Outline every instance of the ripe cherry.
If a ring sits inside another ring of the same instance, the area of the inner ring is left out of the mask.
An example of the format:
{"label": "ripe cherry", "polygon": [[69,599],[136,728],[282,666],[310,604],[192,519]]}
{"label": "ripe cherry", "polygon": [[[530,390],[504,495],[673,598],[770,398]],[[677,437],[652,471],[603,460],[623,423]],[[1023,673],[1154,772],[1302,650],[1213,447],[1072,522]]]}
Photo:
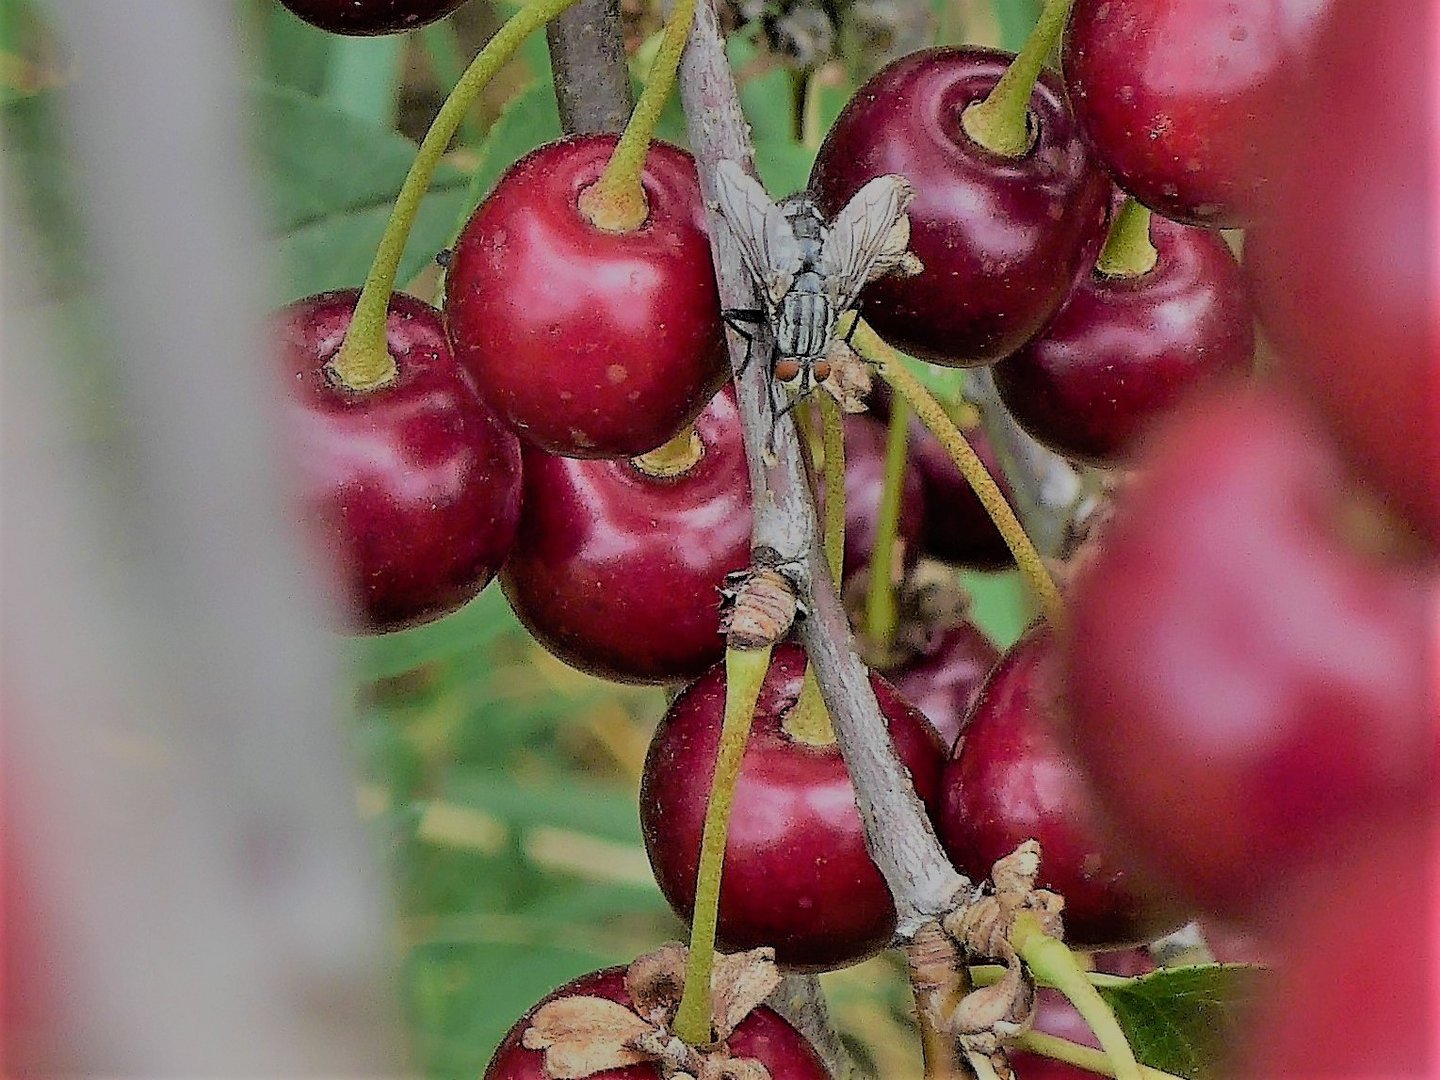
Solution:
{"label": "ripe cherry", "polygon": [[1063,708],[1053,635],[1043,627],[1029,633],[1007,652],[987,681],[965,725],[946,770],[944,802],[938,822],[941,839],[959,869],[976,881],[987,878],[994,863],[1028,839],[1038,840],[1042,850],[1040,885],[1064,896],[1066,941],[1081,947],[1114,946],[1147,941],[1185,922],[1181,909],[1150,881],[1140,876],[1102,832],[1093,797],[1082,774],[1050,730]]}
{"label": "ripe cherry", "polygon": [[1364,479],[1376,486],[1436,550],[1440,548],[1440,409],[1440,307],[1437,303],[1433,255],[1440,241],[1440,212],[1437,208],[1435,106],[1437,47],[1433,9],[1417,2],[1358,6],[1338,4],[1320,46],[1303,108],[1289,115],[1295,133],[1276,150],[1293,166],[1279,182],[1273,222],[1247,236],[1245,259],[1254,280],[1263,324],[1281,353],[1280,364],[1319,406]]}
{"label": "ripe cherry", "polygon": [[299,18],[329,32],[348,35],[377,35],[412,30],[443,18],[459,8],[466,0],[279,0],[282,4]]}
{"label": "ripe cherry", "polygon": [[656,449],[690,423],[726,380],[729,367],[695,162],[685,152],[658,141],[650,147],[642,181],[649,205],[648,220],[629,233],[608,232],[592,224],[577,204],[581,193],[596,182],[615,146],[615,136],[570,137],[541,147],[512,166],[462,230],[449,270],[445,311],[459,362],[472,372],[483,397],[523,439],[550,452],[579,457],[631,457]]}
{"label": "ripe cherry", "polygon": [[865,317],[886,340],[907,353],[938,363],[959,366],[985,365],[1012,353],[1041,330],[1065,300],[1103,228],[1109,185],[1081,138],[1056,77],[1044,74],[1030,96],[1035,145],[1019,158],[1006,158],[983,148],[968,135],[960,119],[967,106],[983,100],[1011,62],[1008,54],[976,48],[944,48],[921,51],[890,64],[862,87],[842,112],[820,150],[811,185],[825,213],[835,213],[866,181],[888,172],[906,175],[918,193],[909,211],[912,249],[925,266],[914,278],[887,277],[868,286],[863,295]]}
{"label": "ripe cherry", "polygon": [[1150,207],[1175,220],[1208,227],[1238,227],[1250,224],[1261,210],[1267,179],[1267,144],[1277,117],[1289,117],[1295,94],[1294,78],[1328,0],[1308,0],[1304,3],[1219,3],[1214,0],[1076,0],[1070,15],[1063,50],[1063,69],[1072,107],[1085,135],[1121,186]]}
{"label": "ripe cherry", "polygon": [[1132,204],[1120,210],[1122,226],[1131,214],[1147,224],[1155,265],[1141,273],[1107,273],[1100,265],[1081,278],[1067,304],[1042,335],[995,367],[995,382],[1007,407],[1034,439],[1067,456],[1098,464],[1112,464],[1124,456],[1141,430],[1187,394],[1217,378],[1249,368],[1253,351],[1253,319],[1243,274],[1225,241],[1215,232],[1175,224]]}
{"label": "ripe cherry", "polygon": [[1000,652],[982,630],[969,620],[961,620],[940,631],[900,667],[885,672],[886,677],[902,695],[931,721],[947,747],[953,747],[988,675],[1000,659]]}
{"label": "ripe cherry", "polygon": [[[877,537],[887,459],[887,430],[885,425],[862,413],[845,417],[845,542],[844,575],[848,578],[869,566]],[[907,463],[901,489],[900,516],[897,531],[905,566],[913,566],[919,556],[921,535],[926,513],[925,495],[919,473]],[[823,494],[820,504],[823,511]]]}
{"label": "ripe cherry", "polygon": [[[808,743],[787,732],[786,721],[800,694],[806,661],[798,646],[777,648],[762,690],[738,780],[728,835],[719,910],[718,936],[728,951],[773,945],[781,965],[824,970],[855,963],[884,949],[895,930],[896,912],[886,883],[869,857],[851,780],[836,745]],[[719,665],[689,687],[674,701],[654,736],[645,765],[640,798],[641,821],[651,864],[662,891],[678,913],[688,918],[693,906],[702,829],[723,719],[725,672]],[[921,713],[904,701],[883,679],[870,676],[896,750],[923,801],[934,808],[944,761],[942,741]]]}
{"label": "ripe cherry", "polygon": [[[726,1042],[733,1057],[758,1060],[775,1080],[829,1080],[828,1072],[807,1040],[776,1012],[763,1005],[753,1010],[737,1027]],[[629,1007],[633,1004],[626,989],[625,968],[611,968],[586,974],[555,991],[519,1020],[499,1046],[484,1075],[484,1080],[551,1080],[541,1051],[525,1049],[522,1040],[535,1012],[549,1002],[562,997],[588,996],[604,998]],[[653,1064],[642,1064],[594,1073],[594,1080],[661,1080],[662,1072]]]}
{"label": "ripe cherry", "polygon": [[693,450],[701,456],[677,475],[666,475],[659,462],[566,459],[525,446],[525,495],[518,538],[501,580],[515,613],[537,639],[566,663],[603,678],[631,682],[674,682],[697,678],[722,657],[725,643],[719,629],[720,592],[727,574],[749,565],[751,516],[749,480],[734,395],[726,391],[716,396],[696,421]]}
{"label": "ripe cherry", "polygon": [[1329,857],[1336,835],[1386,809],[1416,806],[1433,788],[1436,744],[1429,652],[1433,634],[1433,587],[1376,564],[1341,537],[1344,480],[1322,435],[1292,404],[1273,393],[1209,399],[1164,432],[1142,463],[1145,469],[1076,578],[1068,653],[1067,736],[1117,827],[1163,878],[1215,916],[1258,920],[1301,868]]}
{"label": "ripe cherry", "polygon": [[319,526],[325,547],[336,554],[354,602],[353,621],[357,628],[373,632],[394,630],[436,619],[469,601],[492,579],[511,549],[520,515],[521,461],[518,443],[479,398],[468,375],[455,362],[439,312],[411,296],[393,295],[386,324],[387,346],[399,369],[394,383],[361,393],[337,384],[327,367],[341,346],[358,298],[357,290],[321,294],[290,304],[276,318],[291,401],[289,424],[304,502]]}

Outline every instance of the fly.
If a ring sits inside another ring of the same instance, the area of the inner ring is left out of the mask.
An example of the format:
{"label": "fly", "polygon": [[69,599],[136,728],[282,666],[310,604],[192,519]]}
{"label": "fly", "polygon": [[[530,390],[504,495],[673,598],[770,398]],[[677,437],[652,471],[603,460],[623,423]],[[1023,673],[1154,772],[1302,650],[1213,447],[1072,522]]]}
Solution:
{"label": "fly", "polygon": [[840,318],[854,307],[863,285],[891,271],[913,276],[923,268],[909,248],[909,223],[906,212],[915,194],[907,178],[894,173],[872,179],[828,222],[809,192],[801,192],[774,204],[759,183],[733,161],[721,160],[716,171],[717,205],[739,244],[746,267],[760,289],[762,309],[734,309],[723,312],[727,323],[749,342],[754,336],[744,326],[768,325],[773,334],[772,378],[792,394],[792,401],[779,416],[828,381],[838,365],[836,331]]}

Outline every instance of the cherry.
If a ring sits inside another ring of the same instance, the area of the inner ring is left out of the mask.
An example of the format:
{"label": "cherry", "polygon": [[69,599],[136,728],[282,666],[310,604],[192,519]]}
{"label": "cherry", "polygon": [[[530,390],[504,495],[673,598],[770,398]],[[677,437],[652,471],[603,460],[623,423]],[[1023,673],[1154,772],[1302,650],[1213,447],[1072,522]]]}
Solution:
{"label": "cherry", "polygon": [[1343,477],[1323,437],[1292,403],[1272,392],[1211,398],[1191,409],[1156,441],[1138,480],[1076,578],[1068,654],[1068,739],[1126,840],[1169,882],[1216,916],[1258,922],[1300,868],[1329,857],[1336,834],[1388,807],[1413,807],[1432,790],[1436,746],[1428,653],[1433,639],[1433,586],[1379,565],[1350,546],[1338,530],[1345,510]]}
{"label": "cherry", "polygon": [[941,839],[958,868],[976,881],[987,878],[994,863],[1028,839],[1038,840],[1042,849],[1040,885],[1065,897],[1064,922],[1067,942],[1082,947],[1113,946],[1147,941],[1185,922],[1177,906],[1136,873],[1103,838],[1093,798],[1080,771],[1049,730],[1061,710],[1053,635],[1043,627],[1031,631],[1009,650],[987,680],[956,745],[945,774],[944,804],[938,822]]}
{"label": "cherry", "polygon": [[352,290],[317,295],[291,304],[276,316],[282,361],[290,386],[289,423],[304,502],[320,527],[324,545],[340,559],[354,603],[353,620],[359,629],[377,633],[417,625],[451,612],[470,600],[491,580],[510,551],[520,516],[521,461],[518,443],[480,400],[468,375],[456,364],[438,311],[413,297],[397,293],[391,300],[386,323],[387,347],[399,366],[396,381],[373,391],[355,392],[338,385],[327,366],[340,348],[360,294]]}
{"label": "cherry", "polygon": [[[995,367],[995,382],[1008,409],[1033,438],[1064,455],[1097,464],[1111,464],[1123,458],[1141,430],[1174,406],[1183,395],[1223,375],[1249,368],[1253,352],[1253,320],[1243,274],[1225,241],[1216,233],[1154,218],[1148,230],[1156,260],[1152,268],[1136,275],[1108,274],[1098,266],[1080,280],[1070,300],[1042,335]],[[1148,212],[1133,206],[1121,211],[1149,217]]]}
{"label": "cherry", "polygon": [[1354,464],[1435,547],[1440,547],[1440,413],[1434,406],[1440,390],[1440,316],[1433,270],[1440,215],[1437,211],[1435,109],[1436,35],[1433,9],[1418,3],[1395,2],[1362,7],[1336,4],[1306,91],[1306,108],[1293,114],[1294,137],[1278,150],[1294,166],[1281,177],[1272,223],[1247,236],[1245,259],[1254,280],[1263,324],[1281,353],[1281,365],[1320,407]]}
{"label": "cherry", "polygon": [[910,658],[900,667],[886,672],[886,676],[904,698],[924,713],[949,748],[953,746],[988,675],[998,662],[1001,655],[989,638],[973,622],[962,620],[934,635],[917,655]]}
{"label": "cherry", "polygon": [[279,0],[282,4],[300,19],[331,33],[350,35],[380,35],[415,29],[445,17],[460,7],[466,0]]}
{"label": "cherry", "polygon": [[[772,945],[782,966],[825,970],[858,962],[888,946],[895,929],[896,911],[884,880],[868,855],[852,784],[837,746],[808,743],[792,735],[784,724],[799,696],[806,663],[800,648],[786,645],[776,649],[760,697],[738,781],[728,834],[719,909],[718,936],[731,951]],[[661,889],[677,912],[687,919],[693,906],[702,828],[723,718],[725,679],[723,664],[690,685],[671,706],[652,740],[643,775],[639,807],[647,851]],[[931,725],[882,678],[870,676],[899,758],[909,770],[918,795],[931,807],[936,806],[945,747]]]}
{"label": "cherry", "polygon": [[1267,146],[1276,117],[1288,117],[1295,95],[1295,71],[1309,48],[1327,1],[1245,3],[1210,0],[1075,0],[1070,16],[1063,48],[1063,69],[1072,107],[1086,136],[1122,187],[1150,207],[1178,221],[1209,227],[1239,227],[1252,223],[1261,210],[1267,181]]}
{"label": "cherry", "polygon": [[966,133],[960,118],[966,107],[984,99],[1011,62],[1008,54],[969,47],[922,50],[888,65],[861,88],[845,108],[822,145],[812,176],[812,188],[824,211],[833,214],[868,180],[885,173],[905,174],[918,192],[909,210],[912,249],[925,266],[915,278],[888,277],[871,284],[863,293],[864,318],[895,348],[933,362],[957,366],[985,365],[1012,353],[1041,330],[1065,300],[1103,228],[1109,185],[1084,143],[1066,105],[1059,79],[1046,73],[1030,95],[1035,144],[1019,158],[1006,158],[983,148]]}
{"label": "cherry", "polygon": [[446,315],[458,359],[474,376],[482,395],[522,438],[547,451],[577,457],[629,457],[655,450],[691,422],[727,378],[729,367],[697,173],[691,156],[667,143],[652,143],[642,179],[650,215],[635,231],[614,234],[594,226],[577,205],[580,194],[598,179],[616,143],[613,135],[569,137],[543,146],[514,164],[466,224],[457,243],[447,279]]}
{"label": "cherry", "polygon": [[639,682],[674,682],[697,678],[722,657],[725,643],[719,628],[720,589],[727,574],[749,565],[751,514],[749,480],[734,395],[725,391],[714,398],[695,422],[698,459],[677,475],[657,475],[645,461],[584,461],[559,457],[525,446],[525,496],[518,537],[501,577],[504,590],[517,616],[544,646],[570,665],[605,679]]}
{"label": "cherry", "polygon": [[[868,567],[876,543],[886,468],[888,435],[886,425],[862,413],[845,417],[845,540],[844,576],[848,577]],[[925,495],[919,473],[907,463],[902,484],[897,538],[902,542],[902,558],[906,566],[913,566],[919,557],[921,533],[926,515]],[[821,487],[820,507],[823,511],[823,491]]]}
{"label": "cherry", "polygon": [[1440,930],[1440,850],[1433,814],[1368,828],[1337,849],[1318,872],[1289,893],[1284,946],[1266,999],[1250,1030],[1255,1033],[1252,1059],[1234,1074],[1264,1080],[1301,1077],[1430,1077],[1437,1074],[1434,1019],[1437,1003],[1434,976]]}
{"label": "cherry", "polygon": [[[763,1005],[753,1010],[736,1028],[727,1041],[732,1057],[755,1059],[765,1066],[774,1080],[829,1080],[828,1072],[806,1039],[776,1012]],[[603,998],[631,1007],[632,1003],[625,984],[625,969],[616,967],[585,974],[555,991],[519,1020],[499,1046],[484,1073],[484,1080],[552,1080],[544,1067],[544,1053],[524,1048],[522,1040],[535,1012],[549,1002],[562,997],[587,996]],[[663,1073],[653,1064],[642,1064],[595,1073],[592,1080],[659,1080]]]}

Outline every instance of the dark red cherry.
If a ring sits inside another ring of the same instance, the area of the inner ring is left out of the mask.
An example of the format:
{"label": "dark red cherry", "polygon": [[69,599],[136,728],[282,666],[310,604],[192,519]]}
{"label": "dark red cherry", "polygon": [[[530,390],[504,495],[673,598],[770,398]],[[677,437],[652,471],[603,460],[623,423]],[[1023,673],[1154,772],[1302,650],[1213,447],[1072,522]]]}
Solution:
{"label": "dark red cherry", "polygon": [[[886,469],[888,432],[885,425],[864,414],[854,414],[845,417],[845,455],[846,523],[844,574],[848,577],[868,567],[876,542]],[[925,521],[926,503],[920,474],[907,463],[902,484],[897,540],[903,545],[902,553],[905,566],[913,566],[919,557],[921,532]]]}
{"label": "dark red cherry", "polygon": [[548,451],[577,457],[630,457],[658,448],[691,421],[725,382],[729,369],[700,189],[693,159],[683,151],[658,141],[651,146],[642,180],[650,207],[646,223],[628,233],[611,233],[594,226],[577,205],[581,193],[598,179],[614,148],[614,135],[564,138],[535,150],[510,168],[461,232],[448,273],[445,311],[458,359],[473,375],[482,395],[523,439]]}
{"label": "dark red cherry", "polygon": [[1068,303],[1042,335],[995,367],[995,382],[1007,407],[1031,436],[1061,454],[1095,464],[1112,464],[1124,457],[1142,429],[1172,408],[1179,399],[1218,378],[1249,369],[1254,348],[1253,319],[1246,284],[1238,263],[1220,234],[1154,217],[1149,232],[1158,258],[1153,268],[1138,276],[1111,276],[1096,268],[1082,277]]}
{"label": "dark red cherry", "polygon": [[412,30],[445,17],[460,7],[466,0],[279,0],[283,5],[302,20],[332,33],[350,35],[377,35]]}
{"label": "dark red cherry", "polygon": [[962,620],[934,635],[920,653],[908,659],[903,666],[886,672],[886,676],[906,700],[921,710],[940,734],[947,747],[953,746],[986,678],[998,662],[1001,654],[990,639],[972,621]]}
{"label": "dark red cherry", "polygon": [[1151,208],[1179,221],[1209,227],[1239,227],[1252,223],[1261,210],[1268,180],[1268,143],[1274,129],[1295,105],[1297,69],[1310,47],[1327,0],[1298,3],[1263,0],[1076,0],[1070,14],[1063,50],[1063,69],[1073,111],[1092,146],[1121,186]]}
{"label": "dark red cherry", "polygon": [[1255,921],[1284,913],[1275,903],[1302,869],[1330,858],[1335,837],[1380,813],[1419,805],[1435,784],[1436,718],[1433,693],[1434,587],[1365,557],[1345,539],[1344,479],[1323,434],[1288,401],[1269,391],[1205,400],[1163,432],[1142,462],[1142,472],[1075,580],[1068,651],[1068,737],[1118,830],[1164,879],[1215,916]]}
{"label": "dark red cherry", "polygon": [[600,677],[621,681],[663,683],[695,679],[723,657],[724,641],[719,628],[720,593],[726,574],[749,565],[751,518],[749,479],[734,396],[728,391],[716,396],[694,424],[700,458],[678,476],[657,475],[644,461],[567,459],[525,446],[525,497],[518,538],[502,574],[502,585],[517,616],[546,648],[569,664]]}
{"label": "dark red cherry", "polygon": [[983,365],[1010,354],[1039,332],[1064,302],[1103,228],[1109,186],[1070,116],[1058,78],[1046,73],[1037,84],[1030,100],[1037,141],[1027,154],[1013,159],[997,155],[974,143],[961,124],[965,107],[984,99],[1011,61],[1009,54],[969,47],[923,50],[892,63],[863,85],[843,111],[821,147],[812,176],[812,188],[826,213],[835,214],[866,181],[886,173],[905,174],[917,191],[909,212],[912,248],[925,270],[914,278],[886,277],[868,286],[863,295],[865,318],[894,346],[923,359],[954,366]]}
{"label": "dark red cherry", "polygon": [[1283,944],[1261,1005],[1248,1029],[1254,1045],[1246,1066],[1230,1074],[1260,1080],[1294,1080],[1299,1077],[1414,1078],[1436,1076],[1440,1060],[1434,1035],[1437,998],[1434,975],[1440,950],[1440,843],[1433,810],[1428,814],[1368,829],[1333,851],[1323,867],[1287,893]]}
{"label": "dark red cherry", "polygon": [[[828,1072],[810,1044],[793,1026],[765,1005],[755,1008],[737,1027],[727,1042],[732,1057],[755,1059],[765,1066],[773,1080],[830,1080]],[[519,1020],[498,1047],[484,1075],[484,1080],[553,1080],[544,1067],[544,1053],[524,1048],[523,1038],[535,1012],[550,1001],[565,997],[587,996],[603,998],[630,1007],[632,1003],[625,986],[625,969],[616,967],[585,974],[555,991]],[[661,1080],[662,1073],[655,1065],[643,1064],[594,1073],[591,1080]]]}
{"label": "dark red cherry", "polygon": [[1440,185],[1436,181],[1437,144],[1435,91],[1440,52],[1434,7],[1415,0],[1370,5],[1335,4],[1302,108],[1289,115],[1294,131],[1277,149],[1292,167],[1281,181],[1271,224],[1247,236],[1245,259],[1255,283],[1262,323],[1278,347],[1281,366],[1318,405],[1364,479],[1375,486],[1436,549],[1440,547],[1440,316],[1434,258],[1440,243]]}
{"label": "dark red cherry", "polygon": [[1066,941],[1081,947],[1112,946],[1147,941],[1186,922],[1179,905],[1167,899],[1154,883],[1141,877],[1104,833],[1084,777],[1050,730],[1063,708],[1057,683],[1059,674],[1053,636],[1042,628],[1030,632],[1008,651],[985,684],[946,768],[944,803],[938,822],[940,837],[958,868],[976,881],[988,878],[992,865],[1027,840],[1038,840],[1042,849],[1040,884],[1064,896]]}
{"label": "dark red cherry", "polygon": [[354,627],[371,632],[395,630],[435,619],[465,604],[491,580],[510,551],[520,515],[521,461],[518,443],[479,398],[468,375],[455,362],[439,312],[411,296],[393,295],[386,326],[388,348],[399,368],[395,382],[376,390],[356,393],[334,383],[325,369],[341,346],[358,298],[357,290],[319,295],[295,302],[277,315],[281,354],[290,394],[289,426],[303,500],[319,526],[321,541],[333,555],[352,598]]}
{"label": "dark red cherry", "polygon": [[[719,937],[730,951],[772,945],[781,965],[824,970],[855,963],[885,948],[895,929],[896,913],[886,884],[868,854],[851,781],[836,744],[818,746],[792,737],[783,722],[799,696],[805,667],[804,655],[796,645],[777,648],[759,702],[737,785],[727,844],[719,913]],[[701,834],[723,719],[725,672],[719,664],[676,698],[657,730],[645,764],[640,799],[641,820],[649,858],[662,891],[678,913],[687,919],[693,909]],[[896,750],[923,801],[934,808],[944,761],[942,741],[920,712],[905,702],[883,679],[870,676]]]}

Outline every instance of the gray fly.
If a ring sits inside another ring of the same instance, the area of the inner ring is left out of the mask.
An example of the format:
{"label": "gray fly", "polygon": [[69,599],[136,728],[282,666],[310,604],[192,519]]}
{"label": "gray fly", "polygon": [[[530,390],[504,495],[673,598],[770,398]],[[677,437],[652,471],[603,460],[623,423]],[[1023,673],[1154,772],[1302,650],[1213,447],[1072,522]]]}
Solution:
{"label": "gray fly", "polygon": [[717,206],[737,240],[747,268],[760,289],[763,309],[734,309],[724,312],[728,324],[749,341],[753,336],[743,326],[769,325],[774,337],[771,377],[793,395],[791,407],[829,379],[836,366],[836,331],[840,318],[854,307],[863,285],[888,273],[920,273],[920,261],[908,251],[909,223],[906,212],[915,194],[907,178],[892,173],[871,180],[828,222],[811,195],[803,191],[774,204],[759,183],[733,161],[721,160],[716,171]]}

